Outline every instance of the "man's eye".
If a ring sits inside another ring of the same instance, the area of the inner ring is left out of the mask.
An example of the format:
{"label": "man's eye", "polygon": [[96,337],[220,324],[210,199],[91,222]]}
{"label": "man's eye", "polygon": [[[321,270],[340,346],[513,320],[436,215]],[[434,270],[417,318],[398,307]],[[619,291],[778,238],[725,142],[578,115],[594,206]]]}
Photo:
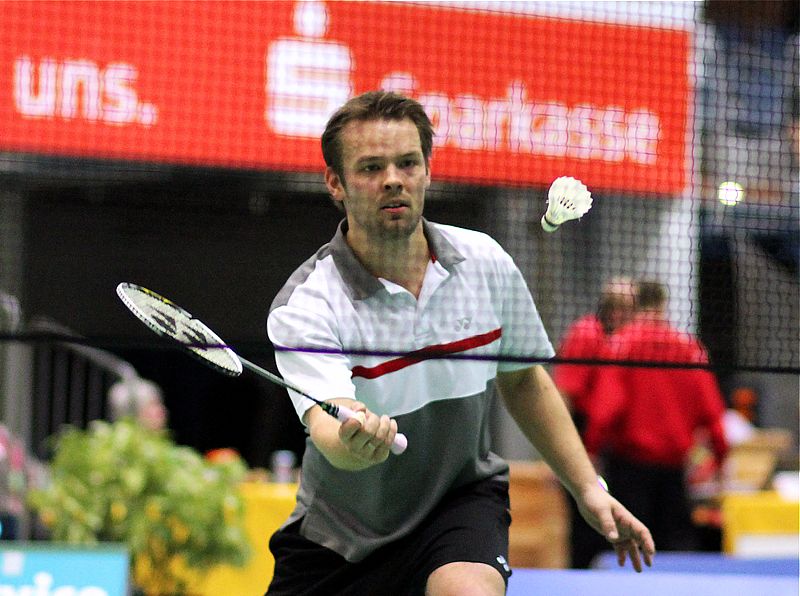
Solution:
{"label": "man's eye", "polygon": [[418,160],[414,159],[405,159],[407,160],[403,160],[400,164],[402,168],[409,168],[418,165]]}
{"label": "man's eye", "polygon": [[370,172],[374,172],[379,170],[380,166],[377,164],[368,164],[363,167],[363,171]]}

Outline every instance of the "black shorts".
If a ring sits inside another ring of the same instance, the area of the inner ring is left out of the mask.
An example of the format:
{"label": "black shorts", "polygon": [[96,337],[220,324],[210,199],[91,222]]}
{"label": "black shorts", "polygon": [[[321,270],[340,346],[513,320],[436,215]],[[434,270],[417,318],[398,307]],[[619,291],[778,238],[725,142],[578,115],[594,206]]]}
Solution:
{"label": "black shorts", "polygon": [[459,488],[448,494],[422,524],[411,534],[374,552],[360,562],[352,563],[333,551],[310,541],[299,534],[300,520],[275,533],[270,540],[270,549],[276,561],[274,575],[267,594],[271,596],[335,596],[423,596],[428,576],[437,568],[452,562],[478,562],[487,564],[498,570],[507,584],[511,573],[508,563],[508,533],[510,522],[508,484],[497,480],[485,480]]}

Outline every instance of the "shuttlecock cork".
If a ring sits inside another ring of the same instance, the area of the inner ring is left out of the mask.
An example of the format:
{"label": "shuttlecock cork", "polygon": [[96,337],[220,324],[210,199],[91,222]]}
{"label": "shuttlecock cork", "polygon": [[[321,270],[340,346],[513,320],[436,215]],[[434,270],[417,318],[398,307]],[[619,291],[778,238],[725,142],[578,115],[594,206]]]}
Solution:
{"label": "shuttlecock cork", "polygon": [[547,209],[541,220],[541,226],[547,232],[554,232],[565,222],[582,217],[591,208],[592,202],[591,194],[585,185],[579,180],[572,177],[563,176],[556,179],[551,185],[548,192]]}

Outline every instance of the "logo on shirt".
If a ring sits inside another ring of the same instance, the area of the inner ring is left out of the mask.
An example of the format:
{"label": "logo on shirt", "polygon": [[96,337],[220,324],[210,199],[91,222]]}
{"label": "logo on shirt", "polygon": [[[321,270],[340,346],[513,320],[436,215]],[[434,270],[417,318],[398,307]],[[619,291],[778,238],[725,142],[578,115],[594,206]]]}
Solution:
{"label": "logo on shirt", "polygon": [[471,317],[463,317],[456,320],[454,324],[454,329],[457,331],[465,330],[470,328],[471,321]]}

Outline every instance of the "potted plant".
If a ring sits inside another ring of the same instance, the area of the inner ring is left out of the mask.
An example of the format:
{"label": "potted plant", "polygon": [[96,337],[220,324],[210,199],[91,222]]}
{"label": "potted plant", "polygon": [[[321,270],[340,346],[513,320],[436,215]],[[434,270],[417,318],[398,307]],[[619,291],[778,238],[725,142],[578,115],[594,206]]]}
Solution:
{"label": "potted plant", "polygon": [[86,431],[68,427],[55,438],[55,452],[47,485],[30,493],[29,501],[54,540],[85,546],[105,541],[123,541],[130,551],[133,583],[147,596],[183,596],[205,571],[219,564],[244,565],[249,554],[249,546],[243,526],[243,502],[236,488],[246,471],[241,460],[231,459],[215,462],[207,461],[191,448],[176,445],[165,433],[147,429],[130,418],[111,423],[95,420]]}

